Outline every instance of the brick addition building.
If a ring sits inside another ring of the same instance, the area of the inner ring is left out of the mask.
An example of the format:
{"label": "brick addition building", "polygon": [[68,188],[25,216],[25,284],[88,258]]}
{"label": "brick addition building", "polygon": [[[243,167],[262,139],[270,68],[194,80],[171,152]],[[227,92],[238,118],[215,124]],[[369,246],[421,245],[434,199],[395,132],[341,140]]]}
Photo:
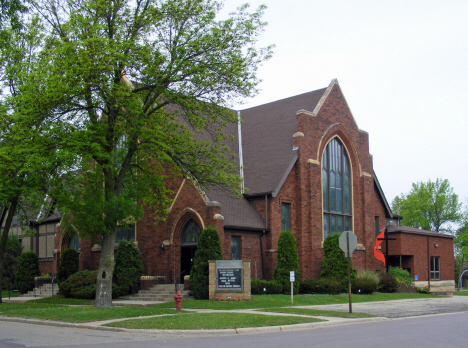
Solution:
{"label": "brick addition building", "polygon": [[[146,279],[170,283],[184,281],[184,276],[189,275],[200,231],[210,224],[216,228],[220,236],[225,259],[251,260],[251,277],[271,280],[276,262],[277,241],[282,230],[291,230],[297,241],[301,279],[318,278],[320,274],[320,263],[323,258],[323,241],[329,234],[352,230],[358,237],[358,248],[353,254],[354,269],[383,270],[383,264],[374,257],[373,249],[376,231],[397,218],[391,211],[373,169],[373,160],[369,150],[369,134],[358,127],[337,81],[333,80],[328,87],[237,112],[242,123],[229,125],[225,130],[236,138],[230,149],[237,155],[240,175],[243,179],[246,190],[242,198],[236,199],[222,191],[212,190],[202,191],[187,179],[176,177],[167,180],[167,185],[174,193],[167,220],[155,225],[149,209],[145,209],[145,217],[130,227],[119,232],[116,242],[123,239],[134,241],[142,253]],[[427,231],[412,231],[399,226],[390,233],[400,236],[399,241],[388,248],[394,264],[397,260],[421,281],[428,281],[435,266],[440,268],[438,281],[453,281],[453,242],[451,238],[437,234],[427,238]],[[98,267],[100,246],[89,241],[63,236],[58,228],[55,237],[55,250],[40,265],[45,269],[56,269],[61,251],[70,246],[80,249],[80,269],[94,269]],[[423,263],[437,256],[439,261],[432,266]],[[430,243],[427,255],[426,239]]]}

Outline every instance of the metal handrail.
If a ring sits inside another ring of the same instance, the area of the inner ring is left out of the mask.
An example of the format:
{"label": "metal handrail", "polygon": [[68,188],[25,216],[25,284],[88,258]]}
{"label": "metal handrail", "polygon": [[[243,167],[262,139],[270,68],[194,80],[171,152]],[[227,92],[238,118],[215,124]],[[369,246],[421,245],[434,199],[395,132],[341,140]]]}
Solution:
{"label": "metal handrail", "polygon": [[174,278],[175,288],[175,293],[177,293],[177,278],[181,276],[182,274],[186,272],[186,270],[182,271],[184,272],[179,273],[179,275],[178,275]]}

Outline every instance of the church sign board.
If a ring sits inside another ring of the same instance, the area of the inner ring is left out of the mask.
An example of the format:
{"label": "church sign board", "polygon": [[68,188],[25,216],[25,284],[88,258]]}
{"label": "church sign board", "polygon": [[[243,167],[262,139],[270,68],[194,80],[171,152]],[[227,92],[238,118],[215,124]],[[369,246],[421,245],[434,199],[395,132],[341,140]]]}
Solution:
{"label": "church sign board", "polygon": [[216,263],[216,269],[217,279],[216,286],[217,290],[243,290],[243,273],[242,260],[217,260]]}
{"label": "church sign board", "polygon": [[209,262],[209,299],[212,300],[251,300],[251,277],[250,260],[214,260]]}

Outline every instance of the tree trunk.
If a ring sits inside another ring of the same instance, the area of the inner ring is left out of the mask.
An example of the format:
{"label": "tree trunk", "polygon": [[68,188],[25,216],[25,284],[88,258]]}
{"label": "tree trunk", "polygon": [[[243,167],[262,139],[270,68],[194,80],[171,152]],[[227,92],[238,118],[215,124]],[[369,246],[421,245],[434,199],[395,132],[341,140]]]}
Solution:
{"label": "tree trunk", "polygon": [[[8,214],[2,232],[1,230],[0,245],[0,303],[2,303],[1,291],[3,287],[3,278],[4,262],[4,258],[6,250],[6,246],[8,238],[8,236],[12,221],[16,211],[18,203],[18,197],[15,197],[12,201],[10,206],[8,209]],[[0,220],[0,225],[1,227],[2,221],[4,216]]]}
{"label": "tree trunk", "polygon": [[99,269],[97,279],[96,287],[96,291],[95,308],[108,308],[112,307],[112,281],[114,262],[114,251],[116,231],[115,231],[104,237],[103,236],[102,244]]}

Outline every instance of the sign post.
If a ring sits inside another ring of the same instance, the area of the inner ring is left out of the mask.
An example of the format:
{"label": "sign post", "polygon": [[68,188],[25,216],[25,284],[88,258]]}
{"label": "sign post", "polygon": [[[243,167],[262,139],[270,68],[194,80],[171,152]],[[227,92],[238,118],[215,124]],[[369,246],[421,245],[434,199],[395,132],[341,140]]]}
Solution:
{"label": "sign post", "polygon": [[291,305],[293,305],[293,293],[294,289],[293,288],[293,284],[295,280],[295,273],[294,271],[290,271],[290,275],[291,289]]}
{"label": "sign post", "polygon": [[350,269],[350,257],[352,256],[352,252],[356,249],[357,245],[357,238],[355,234],[351,231],[346,231],[341,234],[339,241],[339,246],[344,252],[348,260],[348,283],[349,305],[349,313],[352,313],[351,286]]}

